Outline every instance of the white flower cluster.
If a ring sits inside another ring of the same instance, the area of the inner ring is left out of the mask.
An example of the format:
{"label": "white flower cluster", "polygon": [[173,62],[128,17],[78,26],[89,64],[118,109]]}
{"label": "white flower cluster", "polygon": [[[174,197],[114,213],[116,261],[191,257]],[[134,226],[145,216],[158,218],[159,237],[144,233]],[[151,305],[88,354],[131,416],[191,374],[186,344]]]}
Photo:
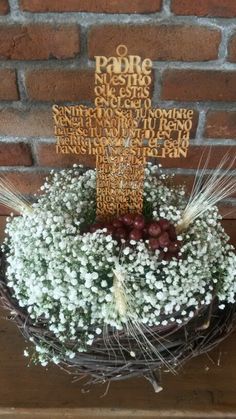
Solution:
{"label": "white flower cluster", "polygon": [[[151,252],[144,241],[132,242],[130,246],[121,247],[112,237],[99,230],[93,233],[81,233],[83,227],[94,222],[96,209],[96,173],[93,169],[85,172],[79,167],[53,174],[42,188],[44,192],[33,205],[34,211],[29,214],[9,219],[6,230],[8,235],[4,246],[7,253],[7,280],[14,296],[36,324],[39,319],[45,321],[49,329],[61,343],[64,348],[63,357],[73,358],[78,351],[86,351],[87,346],[92,344],[95,336],[99,335],[109,326],[121,330],[125,321],[125,316],[117,314],[114,290],[114,270],[119,262],[125,277],[125,287],[127,295],[131,302],[133,319],[148,326],[175,322],[180,323],[192,317],[199,307],[210,303],[215,292],[222,302],[235,302],[236,288],[236,257],[220,224],[217,208],[206,213],[192,225],[179,239],[182,243],[180,260],[175,258],[169,261],[160,260],[158,250]],[[164,217],[176,224],[187,201],[183,188],[167,186],[167,180],[157,176],[157,166],[147,166],[144,190],[144,211],[155,220]],[[49,359],[56,363],[61,361],[46,344],[38,344],[36,348],[40,362],[45,366]]]}

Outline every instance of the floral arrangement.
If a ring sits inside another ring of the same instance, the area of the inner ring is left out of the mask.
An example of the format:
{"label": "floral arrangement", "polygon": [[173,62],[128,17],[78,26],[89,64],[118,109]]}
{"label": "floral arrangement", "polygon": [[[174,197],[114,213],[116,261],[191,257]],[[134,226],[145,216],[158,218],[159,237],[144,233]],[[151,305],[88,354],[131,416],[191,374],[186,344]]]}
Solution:
{"label": "floral arrangement", "polygon": [[[217,310],[224,311],[225,307],[234,306],[236,295],[236,256],[220,223],[221,217],[215,203],[234,188],[234,183],[219,173],[210,177],[204,184],[201,179],[195,184],[190,198],[182,185],[174,185],[173,177],[162,174],[161,167],[149,164],[145,170],[143,214],[127,213],[107,221],[96,221],[96,170],[86,170],[79,166],[57,172],[52,171],[42,188],[42,192],[33,204],[26,201],[2,179],[1,186],[1,201],[22,213],[19,217],[9,217],[6,229],[7,236],[3,248],[6,260],[5,279],[1,283],[1,294],[6,306],[25,324],[30,321],[27,336],[35,345],[25,351],[25,355],[45,366],[50,362],[62,365],[76,365],[78,372],[78,360],[83,355],[92,354],[95,348],[106,353],[105,358],[112,359],[116,367],[118,358],[138,363],[143,359],[146,368],[154,369],[158,360],[158,368],[163,365],[174,372],[178,356],[172,354],[165,342],[165,331],[181,330],[205,310],[208,314],[204,328],[209,328],[209,314],[217,298]],[[98,378],[104,382],[104,367]],[[34,330],[44,330],[39,335]]]}
{"label": "floral arrangement", "polygon": [[[3,248],[7,261],[5,285],[13,298],[34,325],[43,325],[60,346],[60,350],[43,335],[40,339],[30,336],[35,345],[34,359],[45,365],[52,361],[56,364],[70,362],[80,354],[89,352],[100,341],[106,342],[105,349],[109,355],[113,350],[109,335],[118,342],[119,351],[125,359],[140,359],[140,349],[148,364],[157,359],[169,366],[153,342],[153,328],[166,329],[174,326],[180,328],[189,323],[205,307],[209,308],[216,297],[221,311],[226,305],[235,303],[236,293],[236,257],[220,222],[221,217],[215,204],[218,199],[232,190],[234,185],[217,172],[204,184],[198,180],[190,199],[183,186],[174,186],[173,178],[163,174],[160,167],[149,164],[145,170],[143,214],[124,214],[107,222],[96,222],[96,170],[85,170],[79,166],[52,173],[42,188],[42,193],[32,205],[11,191],[8,186],[2,181],[2,196],[7,204],[19,210],[22,216],[8,218],[6,231],[7,235]],[[131,337],[126,347],[120,343],[124,334]],[[30,355],[27,349],[24,355]],[[155,335],[157,343],[159,338]]]}
{"label": "floral arrangement", "polygon": [[[153,385],[156,392],[161,389],[158,373],[163,368],[174,373],[188,359],[211,349],[232,330],[236,319],[236,255],[221,225],[217,203],[235,191],[235,181],[231,171],[234,161],[229,164],[227,155],[211,175],[206,172],[208,159],[197,175],[190,195],[158,166],[147,164],[143,178],[147,158],[186,157],[194,111],[189,109],[161,109],[152,107],[149,91],[152,83],[152,61],[135,55],[129,55],[126,45],[117,45],[115,57],[95,56],[95,108],[88,108],[84,105],[52,106],[58,153],[88,154],[96,156],[97,170],[88,170],[76,165],[71,169],[52,172],[33,203],[29,202],[4,178],[0,178],[0,202],[19,213],[19,217],[8,217],[1,257],[0,301],[10,312],[11,318],[16,322],[26,339],[33,343],[25,351],[25,355],[45,366],[51,361],[76,376],[90,375],[90,383],[106,382],[144,375]],[[117,213],[109,217],[114,208]]]}

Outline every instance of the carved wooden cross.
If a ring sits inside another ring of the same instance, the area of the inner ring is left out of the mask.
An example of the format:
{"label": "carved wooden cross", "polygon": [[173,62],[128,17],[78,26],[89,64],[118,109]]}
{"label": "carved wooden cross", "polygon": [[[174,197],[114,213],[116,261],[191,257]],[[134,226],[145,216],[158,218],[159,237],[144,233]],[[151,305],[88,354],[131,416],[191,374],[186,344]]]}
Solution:
{"label": "carved wooden cross", "polygon": [[139,56],[129,55],[125,45],[119,45],[116,50],[117,56],[108,57],[102,56],[95,56],[96,63],[95,78],[95,107],[91,108],[82,105],[66,106],[53,105],[53,112],[57,142],[56,149],[58,153],[91,154],[96,155],[97,183],[97,217],[108,219],[112,216],[129,212],[141,213],[143,204],[143,191],[144,169],[147,158],[152,157],[163,158],[167,157],[176,158],[182,156],[186,158],[192,124],[193,111],[186,109],[169,109],[151,108],[150,90],[152,83],[152,61],[147,58],[143,60]]}

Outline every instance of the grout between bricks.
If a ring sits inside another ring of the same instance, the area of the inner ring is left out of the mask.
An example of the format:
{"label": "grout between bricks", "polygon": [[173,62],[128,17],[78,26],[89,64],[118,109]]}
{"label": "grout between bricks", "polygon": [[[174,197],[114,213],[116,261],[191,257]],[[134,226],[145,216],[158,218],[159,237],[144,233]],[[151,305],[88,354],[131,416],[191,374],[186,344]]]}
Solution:
{"label": "grout between bricks", "polygon": [[[27,137],[11,136],[7,136],[3,135],[5,136],[0,136],[0,143],[25,143],[33,146],[35,151],[34,155],[37,156],[36,149],[38,144],[55,144],[55,139],[53,136],[49,137],[33,137],[29,136]],[[199,135],[194,138],[190,140],[191,144],[191,147],[204,146],[208,146],[223,147],[221,146],[236,147],[236,139],[225,139],[205,138],[199,134]],[[37,157],[36,160],[37,162]]]}
{"label": "grout between bricks", "polygon": [[[51,111],[51,104],[47,102],[32,103],[28,100],[25,85],[25,71],[45,69],[81,70],[94,67],[94,61],[88,58],[88,35],[92,26],[107,25],[111,24],[118,25],[161,25],[176,26],[181,25],[188,26],[197,26],[220,30],[222,35],[217,60],[202,62],[191,62],[171,61],[165,62],[157,61],[153,62],[155,74],[155,87],[153,97],[153,106],[158,106],[162,108],[181,107],[196,109],[199,113],[199,119],[195,139],[191,140],[191,146],[227,146],[231,147],[236,145],[235,139],[203,139],[207,110],[219,110],[236,111],[236,102],[195,102],[161,101],[162,74],[167,69],[179,70],[236,71],[236,63],[227,62],[229,40],[236,31],[236,18],[214,18],[190,16],[176,16],[171,11],[171,0],[163,0],[162,10],[156,13],[148,14],[103,14],[81,12],[63,13],[26,13],[19,10],[18,0],[9,0],[10,8],[10,14],[6,16],[0,16],[0,24],[15,24],[46,23],[55,25],[66,24],[76,24],[80,25],[81,50],[79,55],[73,59],[42,61],[16,61],[0,62],[0,68],[17,68],[18,89],[20,93],[21,101],[12,102],[0,101],[0,109],[11,107],[21,111],[32,109],[47,109]],[[16,166],[12,167],[0,166],[0,172],[41,173],[48,173],[53,168],[38,166],[37,149],[37,144],[55,144],[55,138],[20,137],[9,136],[0,138],[0,142],[25,142],[31,146],[33,161],[33,167]],[[186,176],[195,175],[196,169],[164,169],[166,173],[174,173]],[[224,201],[236,206],[236,199],[230,199]],[[88,101],[78,101],[82,104],[91,105]],[[207,173],[213,173],[215,169],[210,169]],[[74,104],[74,102],[67,102],[67,104]]]}
{"label": "grout between bricks", "polygon": [[222,36],[221,41],[219,48],[218,57],[222,62],[223,63],[227,65],[228,55],[228,47],[231,36],[235,33],[235,29],[225,27],[223,31],[221,33]]}
{"label": "grout between bricks", "polygon": [[[204,134],[206,119],[206,111],[201,109],[202,108],[197,107],[197,108],[199,112],[198,123],[196,132],[195,137],[196,144],[199,145],[202,143],[202,139],[204,138]],[[209,145],[209,142],[208,143]]]}
{"label": "grout between bricks", "polygon": [[24,102],[28,100],[25,83],[25,71],[21,69],[18,69],[16,73],[17,73],[17,81],[18,89],[20,97],[20,101]]}
{"label": "grout between bricks", "polygon": [[24,17],[22,14],[22,13],[19,8],[18,0],[8,0],[8,1],[10,8],[10,14],[4,17],[7,18],[8,16],[12,19],[11,20],[15,22],[20,21],[25,18]]}
{"label": "grout between bricks", "polygon": [[[215,101],[198,102],[172,101],[174,100],[167,101],[155,99],[156,100],[152,100],[153,106],[163,108],[169,109],[173,107],[183,108],[184,107],[190,109],[207,111],[208,109],[214,111],[229,111],[236,112],[236,102],[213,102]],[[11,102],[13,101],[0,101],[0,111],[8,108],[11,109],[15,109],[19,111],[26,112],[32,109],[33,110],[42,109],[47,110],[52,113],[52,105],[56,102],[27,102],[27,103],[19,101]],[[79,100],[75,102],[70,102],[66,101],[62,102],[58,101],[58,104],[62,104],[68,106],[77,104],[82,104],[86,106],[93,106],[92,102],[84,100]]]}
{"label": "grout between bricks", "polygon": [[[0,68],[7,69],[32,70],[42,70],[40,69],[48,70],[53,69],[58,70],[85,70],[88,68],[95,68],[95,64],[94,60],[89,59],[86,54],[81,53],[76,57],[70,59],[56,60],[58,59],[42,60],[28,60],[20,61],[16,60],[0,61]],[[234,62],[225,61],[225,57],[223,57],[221,52],[221,57],[215,60],[205,61],[165,61],[161,61],[153,60],[153,69],[161,71],[166,69],[181,70],[209,70],[226,72],[227,71],[236,71],[236,63]],[[81,33],[82,39],[85,39],[85,34],[87,34],[87,30],[85,28]],[[82,51],[87,50],[84,42],[82,46]],[[227,52],[223,53],[227,55]]]}
{"label": "grout between bricks", "polygon": [[[36,143],[35,139],[32,139],[28,141],[29,145],[30,145],[32,158],[33,164],[33,166],[39,167],[38,160],[38,155],[37,150]],[[55,141],[54,142],[55,144]]]}
{"label": "grout between bricks", "polygon": [[37,13],[23,12],[19,9],[17,0],[9,0],[11,11],[10,15],[0,16],[0,23],[12,24],[12,22],[25,24],[30,23],[43,23],[60,24],[77,23],[84,27],[89,27],[92,25],[117,24],[173,24],[191,26],[189,25],[208,26],[214,28],[224,28],[226,27],[235,28],[236,26],[235,18],[204,17],[192,16],[179,16],[172,13],[170,9],[170,0],[165,1],[161,12],[140,14],[142,13],[123,13],[118,14],[112,13],[71,12],[65,12],[61,13],[55,12]]}
{"label": "grout between bricks", "polygon": [[173,15],[171,11],[171,4],[172,0],[163,0],[162,11],[162,17],[170,18]]}

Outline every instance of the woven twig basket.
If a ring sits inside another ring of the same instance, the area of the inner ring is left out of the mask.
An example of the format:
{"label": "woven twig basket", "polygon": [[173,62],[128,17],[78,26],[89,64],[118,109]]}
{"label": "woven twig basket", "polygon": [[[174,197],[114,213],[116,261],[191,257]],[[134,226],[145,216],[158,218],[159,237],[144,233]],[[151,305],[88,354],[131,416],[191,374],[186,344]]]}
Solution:
{"label": "woven twig basket", "polygon": [[[123,331],[119,331],[119,345],[117,335],[111,329],[105,341],[103,337],[97,337],[87,353],[79,353],[72,359],[66,358],[61,361],[60,366],[74,376],[89,376],[87,384],[101,383],[143,376],[151,382],[155,391],[161,391],[160,374],[162,369],[168,365],[170,369],[177,370],[188,360],[212,349],[228,335],[232,332],[236,322],[236,304],[227,304],[223,310],[219,309],[217,298],[213,298],[211,305],[200,309],[191,320],[184,324],[173,323],[169,325],[153,327],[146,332],[146,336],[160,353],[160,357],[153,360],[148,359],[132,337]],[[0,296],[1,305],[10,312],[8,318],[16,323],[26,340],[32,339],[35,345],[43,339],[50,345],[55,355],[61,355],[61,344],[49,330],[45,319],[40,319],[34,325],[27,312],[19,306],[17,301],[13,298],[5,280],[5,258],[2,254],[1,261]],[[130,347],[135,348],[135,358],[130,355]],[[69,348],[73,343],[67,342]]]}

